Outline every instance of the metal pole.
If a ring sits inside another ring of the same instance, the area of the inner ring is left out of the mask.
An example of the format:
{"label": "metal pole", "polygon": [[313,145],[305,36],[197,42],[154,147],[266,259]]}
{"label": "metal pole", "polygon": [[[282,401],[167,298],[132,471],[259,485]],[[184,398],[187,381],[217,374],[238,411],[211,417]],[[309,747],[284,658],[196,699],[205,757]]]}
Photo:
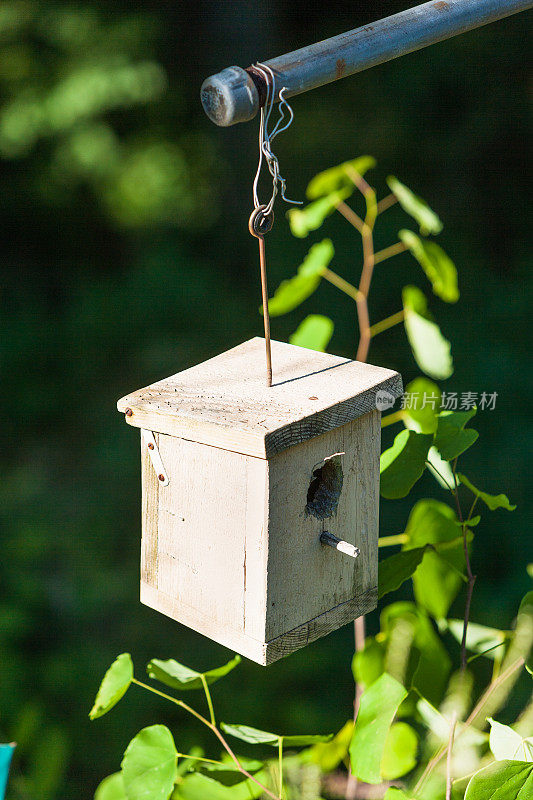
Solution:
{"label": "metal pole", "polygon": [[[379,64],[532,7],[533,0],[433,0],[376,22],[270,60],[266,64],[274,72],[276,79],[276,92],[287,86],[285,96],[290,97],[350,75]],[[201,102],[208,116],[216,125],[225,126],[252,119],[264,103],[266,92],[265,78],[253,66],[246,69],[234,66],[204,80],[201,90]]]}

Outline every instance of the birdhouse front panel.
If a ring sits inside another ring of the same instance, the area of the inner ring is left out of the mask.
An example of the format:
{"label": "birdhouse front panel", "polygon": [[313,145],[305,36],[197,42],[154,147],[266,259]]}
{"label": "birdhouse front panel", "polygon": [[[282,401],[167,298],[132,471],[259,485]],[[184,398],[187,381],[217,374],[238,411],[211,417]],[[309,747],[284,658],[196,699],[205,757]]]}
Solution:
{"label": "birdhouse front panel", "polygon": [[123,398],[118,404],[128,423],[141,428],[143,510],[142,515],[141,601],[261,664],[268,664],[373,609],[377,601],[377,559],[380,423],[380,411],[376,409],[376,393],[388,392],[391,399],[401,393],[401,377],[395,372],[273,341],[274,383],[269,389],[263,382],[263,339],[254,339],[215,358]]}

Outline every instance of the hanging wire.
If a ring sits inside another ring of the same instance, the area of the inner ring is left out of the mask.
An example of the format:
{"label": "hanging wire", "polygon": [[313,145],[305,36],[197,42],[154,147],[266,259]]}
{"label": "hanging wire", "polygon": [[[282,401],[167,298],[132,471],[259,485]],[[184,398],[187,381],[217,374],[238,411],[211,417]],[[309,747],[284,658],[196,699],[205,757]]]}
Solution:
{"label": "hanging wire", "polygon": [[[269,131],[269,124],[276,94],[275,87],[275,75],[271,68],[265,64],[258,62],[254,66],[264,79],[267,87],[267,97],[260,113],[259,146],[259,162],[253,185],[253,194],[254,206],[257,210],[261,204],[258,197],[258,184],[264,157],[271,175],[273,188],[271,197],[264,209],[265,217],[271,214],[278,191],[285,202],[292,204],[302,204],[302,201],[291,200],[286,195],[286,181],[280,173],[278,159],[272,150],[272,143],[276,136],[288,129],[294,118],[293,110],[284,96],[288,87],[282,87],[279,92],[279,111],[280,115],[272,131]],[[286,116],[288,116],[288,120],[284,123]]]}

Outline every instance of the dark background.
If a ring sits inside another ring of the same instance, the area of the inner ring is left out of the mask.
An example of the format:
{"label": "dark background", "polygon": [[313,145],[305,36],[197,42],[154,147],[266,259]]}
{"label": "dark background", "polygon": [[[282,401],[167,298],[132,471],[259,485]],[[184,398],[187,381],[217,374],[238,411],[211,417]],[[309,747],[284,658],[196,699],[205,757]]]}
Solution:
{"label": "dark background", "polygon": [[[91,724],[86,717],[102,674],[118,652],[131,651],[140,679],[149,657],[174,657],[196,668],[214,667],[229,657],[224,649],[138,604],[140,505],[138,436],[115,411],[116,398],[261,333],[256,244],[246,232],[257,153],[257,122],[217,130],[204,115],[197,98],[202,78],[231,64],[247,66],[404,9],[407,2],[195,2],[4,3],[0,15],[0,219],[3,271],[1,299],[2,448],[0,594],[0,739],[20,741],[11,787],[13,799],[90,798],[100,778],[117,769],[125,745],[141,726],[166,721],[182,751],[204,737],[187,718],[135,688],[112,714]],[[386,176],[392,172],[430,202],[446,225],[438,240],[458,265],[462,298],[455,307],[429,300],[445,334],[452,342],[456,369],[445,390],[499,392],[495,411],[478,413],[479,444],[464,457],[463,470],[487,491],[505,491],[520,508],[511,516],[499,511],[479,527],[473,561],[479,577],[473,600],[473,620],[507,627],[528,584],[523,562],[531,559],[527,513],[531,391],[528,217],[528,25],[532,16],[521,14],[294,99],[295,122],[275,143],[290,197],[303,198],[307,182],[317,171],[362,154],[374,154],[379,166],[369,177],[383,197]],[[213,692],[220,717],[286,733],[338,729],[352,711],[351,630],[349,626],[268,669],[247,662]],[[270,287],[294,272],[312,242],[328,234],[336,242],[335,270],[355,282],[361,265],[358,237],[339,216],[306,241],[291,238],[281,202],[268,244]],[[286,340],[307,313],[327,313],[336,323],[331,352],[352,356],[357,342],[353,307],[328,284],[288,317],[273,320],[273,337]],[[412,281],[428,291],[424,276],[406,254],[377,267],[369,306],[373,322],[400,309],[401,286]],[[401,370],[406,382],[418,374],[400,326],[373,341],[369,360]],[[412,502],[382,502],[382,535],[402,532]],[[379,223],[377,248],[391,244],[407,220],[396,207]],[[413,495],[446,497],[428,476]],[[454,611],[462,616],[462,596]],[[367,623],[375,630],[377,613]]]}

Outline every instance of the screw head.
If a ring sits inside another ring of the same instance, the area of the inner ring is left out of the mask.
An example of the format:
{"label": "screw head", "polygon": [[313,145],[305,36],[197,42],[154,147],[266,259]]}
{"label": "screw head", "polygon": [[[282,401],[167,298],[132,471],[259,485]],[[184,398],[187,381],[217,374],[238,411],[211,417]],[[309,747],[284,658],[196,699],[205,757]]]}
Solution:
{"label": "screw head", "polygon": [[150,450],[154,450],[154,444],[151,442],[149,442],[148,445],[147,445]]}
{"label": "screw head", "polygon": [[165,476],[163,474],[159,474],[158,477],[159,480],[163,482],[165,481]]}
{"label": "screw head", "polygon": [[133,414],[133,412],[131,408],[127,408],[125,411],[125,415],[128,417],[131,417]]}

